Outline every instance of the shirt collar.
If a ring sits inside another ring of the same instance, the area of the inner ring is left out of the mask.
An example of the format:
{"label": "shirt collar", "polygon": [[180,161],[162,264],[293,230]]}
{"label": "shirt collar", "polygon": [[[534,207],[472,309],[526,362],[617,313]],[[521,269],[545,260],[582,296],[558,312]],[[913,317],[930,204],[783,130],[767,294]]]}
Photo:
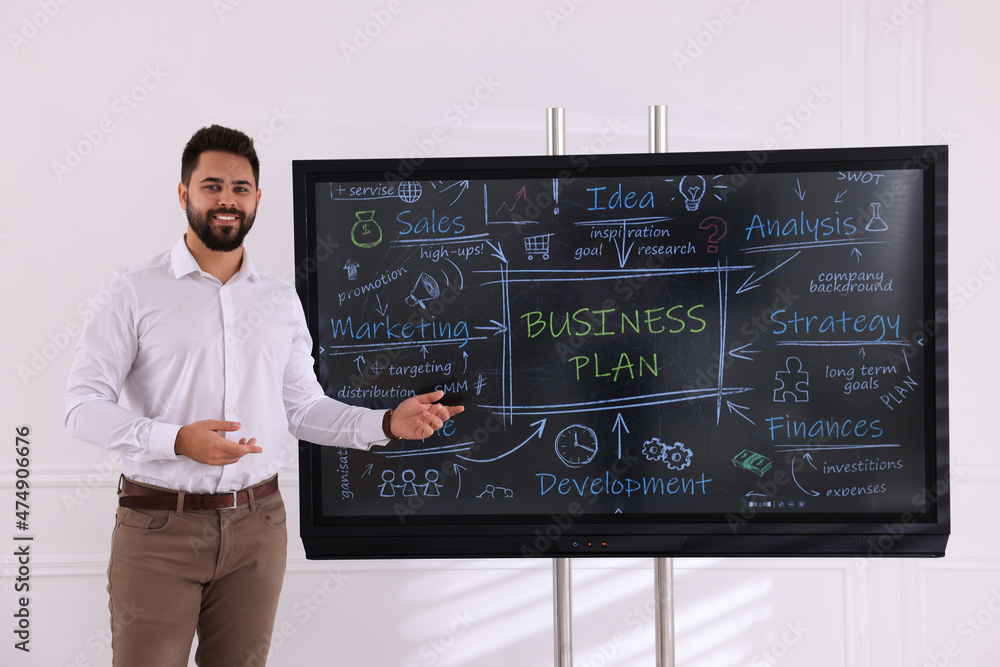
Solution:
{"label": "shirt collar", "polygon": [[[171,250],[171,266],[174,277],[178,279],[192,273],[201,273],[200,267],[188,248],[183,235]],[[259,281],[259,273],[249,256],[245,245],[243,251],[243,257],[240,269],[229,282],[233,282],[245,278],[249,278],[255,281]]]}

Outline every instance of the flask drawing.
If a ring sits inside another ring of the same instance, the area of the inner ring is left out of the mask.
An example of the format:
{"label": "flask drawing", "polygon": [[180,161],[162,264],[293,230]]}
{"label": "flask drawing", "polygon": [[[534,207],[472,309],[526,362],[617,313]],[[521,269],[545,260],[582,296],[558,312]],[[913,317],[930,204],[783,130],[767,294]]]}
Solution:
{"label": "flask drawing", "polygon": [[888,230],[888,224],[881,218],[880,211],[880,202],[872,202],[872,218],[865,227],[866,231],[877,232]]}

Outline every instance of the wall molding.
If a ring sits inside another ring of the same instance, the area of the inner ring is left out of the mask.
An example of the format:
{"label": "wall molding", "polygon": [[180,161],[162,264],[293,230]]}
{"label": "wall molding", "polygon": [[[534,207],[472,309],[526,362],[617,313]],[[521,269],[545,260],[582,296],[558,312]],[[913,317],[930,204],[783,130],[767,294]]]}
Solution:
{"label": "wall molding", "polygon": [[865,87],[866,41],[867,35],[865,18],[866,8],[863,0],[842,0],[841,47],[841,146],[864,146],[866,139],[866,108]]}

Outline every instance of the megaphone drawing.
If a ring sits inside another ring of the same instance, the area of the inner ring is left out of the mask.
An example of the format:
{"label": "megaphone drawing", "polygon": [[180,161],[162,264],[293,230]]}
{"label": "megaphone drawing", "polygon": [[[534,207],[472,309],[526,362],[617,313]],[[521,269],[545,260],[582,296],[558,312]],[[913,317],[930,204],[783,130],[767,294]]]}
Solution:
{"label": "megaphone drawing", "polygon": [[421,273],[414,287],[406,298],[405,303],[410,306],[414,306],[418,305],[422,308],[426,309],[424,302],[428,300],[437,299],[440,295],[440,288],[436,280],[426,273]]}

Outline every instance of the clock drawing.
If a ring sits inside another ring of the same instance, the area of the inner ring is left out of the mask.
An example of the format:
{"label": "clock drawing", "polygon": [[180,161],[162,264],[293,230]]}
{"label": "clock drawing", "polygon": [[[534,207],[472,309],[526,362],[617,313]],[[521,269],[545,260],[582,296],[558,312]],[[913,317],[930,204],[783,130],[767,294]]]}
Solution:
{"label": "clock drawing", "polygon": [[596,434],[593,430],[583,425],[576,424],[567,427],[558,433],[555,440],[555,450],[558,457],[563,463],[572,468],[580,467],[592,461],[596,455],[598,442]]}

